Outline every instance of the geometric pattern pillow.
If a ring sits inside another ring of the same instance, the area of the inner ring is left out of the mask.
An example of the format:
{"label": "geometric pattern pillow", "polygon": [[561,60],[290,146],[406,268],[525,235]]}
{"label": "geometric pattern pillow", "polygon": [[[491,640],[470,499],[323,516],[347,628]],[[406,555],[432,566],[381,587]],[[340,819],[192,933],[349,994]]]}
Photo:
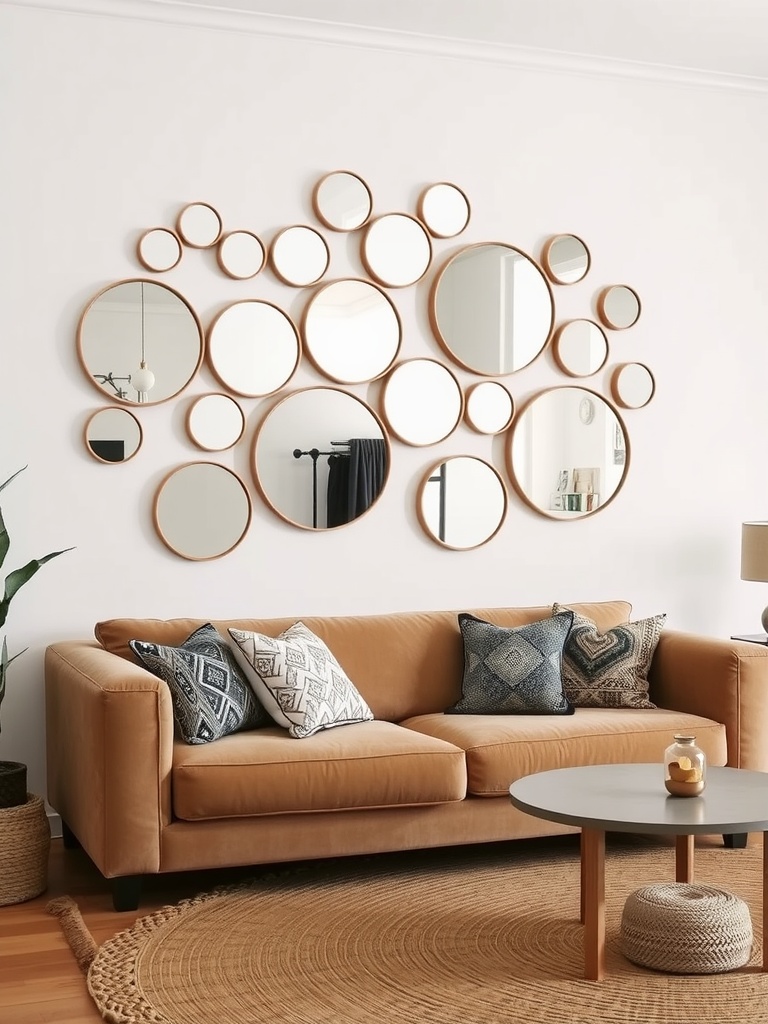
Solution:
{"label": "geometric pattern pillow", "polygon": [[561,669],[564,646],[573,620],[573,613],[567,610],[551,618],[516,628],[499,627],[464,612],[458,616],[464,647],[464,670],[461,698],[445,711],[449,714],[534,714],[563,715],[574,713],[564,693]]}
{"label": "geometric pattern pillow", "polygon": [[[576,614],[564,651],[563,670],[564,690],[575,707],[623,708],[628,709],[655,708],[648,695],[649,686],[648,674],[653,656],[667,615],[661,614],[636,622],[619,625],[601,633],[592,620]],[[564,606],[554,603],[553,614],[563,612]]]}
{"label": "geometric pattern pillow", "polygon": [[130,641],[130,647],[147,669],[166,682],[170,689],[175,723],[179,734],[188,744],[205,744],[234,732],[273,724],[271,718],[257,700],[234,659],[231,650],[212,624],[208,623],[195,631],[177,648],[134,640]]}
{"label": "geometric pattern pillow", "polygon": [[229,628],[234,655],[259,699],[277,724],[284,726],[293,738],[306,738],[321,730],[353,723],[373,720],[374,714],[324,642],[302,623],[297,622],[275,638],[258,633]]}

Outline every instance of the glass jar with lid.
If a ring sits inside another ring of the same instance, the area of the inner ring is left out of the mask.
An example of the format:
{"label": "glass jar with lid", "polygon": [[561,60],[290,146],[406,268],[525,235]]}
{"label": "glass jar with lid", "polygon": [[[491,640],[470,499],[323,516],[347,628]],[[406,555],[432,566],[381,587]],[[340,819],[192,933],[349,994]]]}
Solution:
{"label": "glass jar with lid", "polygon": [[664,755],[664,774],[666,790],[673,796],[697,796],[703,792],[706,782],[706,754],[696,745],[695,736],[688,734],[675,734],[673,743],[666,748]]}

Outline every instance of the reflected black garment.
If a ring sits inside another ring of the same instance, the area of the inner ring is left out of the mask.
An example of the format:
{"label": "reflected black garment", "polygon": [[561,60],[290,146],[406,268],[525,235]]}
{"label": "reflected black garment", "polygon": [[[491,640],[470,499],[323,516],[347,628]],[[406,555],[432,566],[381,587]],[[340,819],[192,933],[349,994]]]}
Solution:
{"label": "reflected black garment", "polygon": [[329,457],[329,469],[327,499],[327,527],[337,526],[354,520],[370,506],[379,494],[383,485],[386,469],[386,447],[383,439],[367,438],[352,438],[349,443],[349,454],[334,454]]}

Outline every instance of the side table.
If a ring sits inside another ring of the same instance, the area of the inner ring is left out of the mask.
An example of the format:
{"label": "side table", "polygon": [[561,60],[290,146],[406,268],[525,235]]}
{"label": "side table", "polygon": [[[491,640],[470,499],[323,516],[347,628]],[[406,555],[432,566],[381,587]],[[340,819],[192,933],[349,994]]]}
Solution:
{"label": "side table", "polygon": [[768,636],[764,632],[759,634],[754,634],[732,635],[730,639],[760,644],[768,646]]}

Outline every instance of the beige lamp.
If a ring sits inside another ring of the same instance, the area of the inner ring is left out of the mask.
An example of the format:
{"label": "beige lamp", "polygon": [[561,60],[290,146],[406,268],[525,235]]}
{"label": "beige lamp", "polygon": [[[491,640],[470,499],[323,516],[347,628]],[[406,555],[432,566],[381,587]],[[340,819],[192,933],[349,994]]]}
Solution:
{"label": "beige lamp", "polygon": [[[741,561],[741,579],[751,581],[768,582],[768,522],[744,522],[742,526]],[[764,631],[768,634],[768,606],[762,613],[761,621]]]}

